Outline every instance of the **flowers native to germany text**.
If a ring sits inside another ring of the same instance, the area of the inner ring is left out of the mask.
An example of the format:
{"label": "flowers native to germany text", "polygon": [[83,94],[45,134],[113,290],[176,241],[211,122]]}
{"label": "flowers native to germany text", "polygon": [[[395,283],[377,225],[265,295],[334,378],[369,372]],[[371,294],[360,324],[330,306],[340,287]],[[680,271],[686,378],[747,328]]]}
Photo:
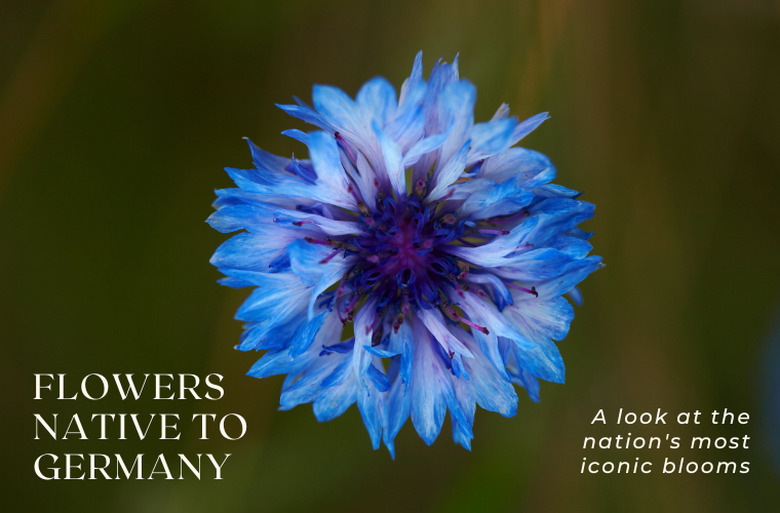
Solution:
{"label": "flowers native to germany text", "polygon": [[211,261],[226,276],[221,283],[234,287],[255,287],[235,316],[246,323],[238,350],[267,350],[247,374],[258,377],[285,374],[280,409],[310,402],[319,421],[334,419],[356,402],[375,449],[383,442],[393,454],[395,437],[408,417],[426,444],[436,440],[449,409],[454,441],[470,449],[476,405],[509,417],[517,413],[516,383],[535,401],[539,401],[539,380],[564,381],[564,364],[554,341],[565,338],[574,313],[564,294],[577,298],[576,285],[601,265],[579,224],[593,216],[593,205],[577,200],[578,192],[551,183],[556,170],[545,155],[515,145],[548,117],[544,112],[519,123],[503,104],[489,122],[473,123],[476,87],[459,77],[457,64],[438,62],[425,82],[420,52],[397,98],[395,88],[381,76],[366,82],[354,99],[330,85],[313,87],[313,108],[302,102],[279,107],[319,129],[308,133],[295,129],[282,132],[308,146],[309,159],[278,157],[250,144],[255,170],[226,169],[238,188],[219,190],[210,225],[221,232],[241,231],[218,248]]}

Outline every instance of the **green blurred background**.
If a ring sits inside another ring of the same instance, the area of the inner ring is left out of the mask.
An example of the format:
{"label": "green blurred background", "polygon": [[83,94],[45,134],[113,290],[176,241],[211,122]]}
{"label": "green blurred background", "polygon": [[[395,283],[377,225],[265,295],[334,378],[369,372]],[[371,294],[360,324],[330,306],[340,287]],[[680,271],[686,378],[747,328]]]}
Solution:
{"label": "green blurred background", "polygon": [[[777,448],[780,356],[769,347],[780,310],[779,99],[780,8],[776,2],[725,0],[373,1],[5,0],[0,9],[0,257],[3,483],[6,511],[210,512],[365,511],[472,512],[767,511],[776,500],[780,466],[769,457]],[[479,411],[472,453],[453,445],[447,422],[437,443],[427,448],[408,423],[398,437],[396,462],[383,450],[374,452],[355,408],[333,422],[318,424],[307,406],[277,413],[280,379],[257,380],[243,376],[258,355],[234,351],[242,326],[231,317],[247,292],[219,287],[208,257],[225,237],[206,226],[214,189],[231,185],[221,168],[252,163],[243,136],[280,155],[302,150],[278,132],[289,127],[307,128],[273,106],[296,95],[308,101],[313,82],[338,85],[352,96],[367,78],[381,73],[398,87],[422,48],[426,75],[437,58],[460,55],[461,73],[478,86],[477,120],[487,120],[502,101],[521,119],[545,110],[553,117],[523,143],[549,155],[559,168],[558,182],[581,191],[597,206],[593,243],[609,266],[584,282],[585,300],[561,349],[568,369],[566,385],[543,384],[541,405],[521,397],[518,415],[511,419]],[[186,433],[181,441],[34,441],[33,413],[176,412],[187,418],[194,412],[241,413],[250,429],[241,441],[201,441]],[[222,480],[47,482],[34,478],[32,462],[42,452],[231,453]],[[35,373],[67,373],[74,386],[89,372],[217,372],[225,376],[226,397],[218,402],[180,401],[33,401]],[[751,450],[696,453],[582,450],[583,436],[624,434],[643,435],[751,435]],[[643,411],[727,408],[751,414],[750,426],[718,428],[590,426],[597,409]],[[662,475],[658,462],[667,455],[690,459],[752,461],[748,475]],[[580,474],[581,458],[618,460],[642,456],[657,463],[650,476]]]}

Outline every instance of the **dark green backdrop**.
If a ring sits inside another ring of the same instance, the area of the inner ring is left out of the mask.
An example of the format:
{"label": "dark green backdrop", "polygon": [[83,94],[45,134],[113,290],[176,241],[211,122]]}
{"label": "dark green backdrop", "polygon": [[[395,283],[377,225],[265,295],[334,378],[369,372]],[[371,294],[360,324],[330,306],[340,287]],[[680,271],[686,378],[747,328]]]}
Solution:
{"label": "dark green backdrop", "polygon": [[[548,0],[543,2],[486,0],[360,1],[57,0],[3,3],[0,30],[0,292],[3,502],[13,511],[163,512],[412,511],[699,512],[766,511],[780,474],[770,455],[779,428],[769,415],[778,408],[780,359],[768,347],[780,307],[778,64],[778,9],[769,1]],[[246,293],[219,287],[207,259],[225,237],[206,226],[214,189],[231,185],[222,167],[251,165],[244,135],[271,151],[287,155],[297,147],[278,132],[302,125],[272,106],[296,95],[308,100],[313,82],[338,85],[353,96],[364,80],[381,73],[399,87],[419,49],[423,49],[426,74],[439,55],[450,61],[460,52],[461,72],[478,86],[477,119],[486,120],[502,101],[520,118],[548,110],[553,117],[523,143],[548,154],[559,168],[559,182],[583,192],[597,207],[593,243],[609,266],[587,280],[570,336],[560,346],[568,367],[567,385],[543,384],[541,405],[522,397],[516,419],[478,412],[472,453],[452,445],[447,424],[434,447],[425,447],[408,424],[398,438],[396,462],[384,450],[373,452],[356,410],[320,426],[308,407],[276,412],[281,379],[257,380],[243,376],[258,355],[233,351],[242,327],[231,317]],[[680,454],[692,459],[752,461],[748,475],[581,475],[580,459],[662,459],[671,452],[615,451],[601,454],[581,450],[584,435],[624,434],[631,428],[589,426],[596,409],[671,410],[724,408],[751,413],[750,425],[736,428],[633,428],[634,434],[749,434],[751,450]],[[87,412],[238,412],[248,420],[249,433],[237,442],[185,440],[172,442],[33,440],[33,412]],[[44,482],[33,477],[32,462],[42,452],[160,453],[232,452],[223,481]],[[33,401],[33,373],[64,372],[76,382],[89,372],[217,372],[225,375],[226,398],[216,402]]]}

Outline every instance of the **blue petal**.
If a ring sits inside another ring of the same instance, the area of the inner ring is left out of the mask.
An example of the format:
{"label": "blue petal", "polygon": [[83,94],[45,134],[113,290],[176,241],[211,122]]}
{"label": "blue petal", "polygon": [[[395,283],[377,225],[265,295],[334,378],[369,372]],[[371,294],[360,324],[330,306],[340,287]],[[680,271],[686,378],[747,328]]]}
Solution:
{"label": "blue petal", "polygon": [[[357,222],[329,218],[314,213],[279,208],[269,212],[268,217],[274,225],[278,231],[282,228],[300,232],[307,232],[297,236],[302,239],[304,235],[310,235],[309,230],[315,228],[323,233],[327,235],[346,235],[359,234],[361,231]],[[250,231],[258,231],[253,229],[249,224]]]}
{"label": "blue petal", "polygon": [[291,322],[270,322],[266,320],[262,322],[247,323],[245,329],[240,338],[240,344],[234,348],[242,351],[287,348],[299,324],[305,320],[302,316],[292,316]]}
{"label": "blue petal", "polygon": [[227,275],[247,280],[257,287],[237,311],[236,318],[240,320],[259,322],[267,320],[275,323],[285,319],[301,310],[301,306],[306,306],[305,299],[308,293],[308,289],[297,276],[287,273],[257,273],[224,268],[220,271]]}
{"label": "blue petal", "polygon": [[390,381],[386,375],[378,369],[376,367],[374,364],[369,364],[367,375],[374,388],[380,392],[385,392],[389,390],[391,385]]}
{"label": "blue petal", "polygon": [[491,121],[495,121],[507,118],[509,114],[509,106],[503,102],[499,107],[496,112],[491,119]]}
{"label": "blue petal", "polygon": [[564,365],[558,349],[551,339],[556,340],[562,340],[567,334],[574,315],[572,307],[563,297],[558,296],[548,300],[532,297],[528,299],[518,299],[515,305],[506,309],[504,313],[515,325],[522,335],[523,339],[516,339],[515,357],[519,366],[536,377],[553,382],[564,382]]}
{"label": "blue petal", "polygon": [[369,298],[355,316],[353,324],[355,337],[355,341],[352,359],[353,365],[353,371],[357,377],[362,377],[367,373],[371,360],[371,355],[364,349],[371,346],[373,331],[372,327],[376,317],[376,298]]}
{"label": "blue petal", "polygon": [[364,423],[371,439],[373,449],[378,449],[380,445],[385,415],[383,409],[382,395],[376,390],[371,387],[365,385],[360,387],[357,396],[358,406]]}
{"label": "blue petal", "polygon": [[540,402],[539,391],[540,393],[540,387],[538,379],[533,376],[529,373],[521,369],[520,369],[517,375],[513,380],[514,382],[523,386],[526,390],[530,398],[535,402]]}
{"label": "blue petal", "polygon": [[252,270],[267,271],[273,262],[285,253],[286,247],[293,238],[288,236],[281,230],[277,230],[276,236],[272,238],[264,234],[260,235],[252,233],[240,233],[230,238],[219,247],[211,258],[210,263],[217,267],[231,267]]}
{"label": "blue petal", "polygon": [[404,323],[399,328],[398,332],[391,335],[389,342],[389,350],[397,354],[401,354],[401,361],[399,373],[402,381],[407,384],[411,381],[414,349],[414,340],[411,328],[408,323]]}
{"label": "blue petal", "polygon": [[471,450],[471,441],[473,438],[473,427],[476,405],[474,394],[470,381],[462,380],[457,380],[455,386],[456,396],[460,407],[464,415],[464,419],[452,418],[452,432],[453,440],[466,449]]}
{"label": "blue petal", "polygon": [[383,161],[385,171],[395,192],[397,197],[400,197],[406,193],[406,187],[404,167],[400,148],[397,143],[385,134],[377,123],[373,122],[372,128],[380,144],[384,163]]}
{"label": "blue petal", "polygon": [[[451,65],[445,62],[440,59],[434,66],[429,77],[428,81],[426,94],[424,100],[424,104],[426,120],[426,128],[428,128],[428,122],[436,123],[437,119],[438,98],[442,95],[444,89],[450,84],[458,80],[459,75],[456,63]],[[429,133],[434,133],[430,129]],[[437,126],[431,128],[437,128]]]}
{"label": "blue petal", "polygon": [[404,81],[399,98],[399,105],[401,105],[411,101],[410,96],[417,87],[424,84],[422,77],[422,63],[423,53],[421,50],[416,54],[410,76]]}
{"label": "blue petal", "polygon": [[505,261],[496,272],[503,277],[526,282],[533,282],[550,279],[562,274],[570,263],[574,260],[571,256],[554,248],[544,247],[543,248],[526,250],[504,257]]}
{"label": "blue petal", "polygon": [[401,353],[383,350],[376,347],[368,346],[364,349],[374,356],[382,358],[387,358],[391,357],[396,356]]}
{"label": "blue petal", "polygon": [[300,375],[302,376],[288,386],[284,387],[280,396],[280,410],[289,410],[298,405],[317,401],[323,394],[325,390],[329,391],[333,389],[326,389],[320,386],[320,382],[327,368],[323,366],[316,367],[311,366]]}
{"label": "blue petal", "polygon": [[403,84],[401,88],[395,119],[384,128],[389,137],[393,138],[405,152],[415,143],[423,138],[425,130],[425,120],[423,112],[423,100],[427,88],[426,83],[422,79],[422,54],[418,53],[411,75]]}
{"label": "blue petal", "polygon": [[485,219],[512,214],[531,204],[535,197],[533,193],[511,180],[507,180],[503,183],[490,188],[482,188],[467,197],[466,201],[460,207],[459,212],[462,218]]}
{"label": "blue petal", "polygon": [[466,158],[468,151],[469,144],[467,141],[454,156],[451,157],[443,167],[434,174],[434,188],[428,193],[428,201],[435,201],[445,196],[450,186],[463,175]]}
{"label": "blue petal", "polygon": [[245,139],[249,145],[254,165],[260,170],[275,172],[282,172],[289,163],[289,159],[272,154],[257,147],[252,141],[247,138]]}
{"label": "blue petal", "polygon": [[498,372],[494,366],[484,356],[479,355],[475,358],[464,362],[472,377],[468,383],[472,387],[477,404],[486,410],[496,412],[507,417],[516,415],[518,398],[514,388],[504,375]]}
{"label": "blue petal", "polygon": [[460,408],[463,413],[463,418],[452,416],[452,439],[458,444],[471,451],[471,441],[474,437],[473,427],[474,423],[474,415],[477,407],[471,382],[460,379],[455,381],[455,396],[457,397]]}
{"label": "blue petal", "polygon": [[536,214],[539,219],[539,227],[528,241],[536,246],[546,244],[547,240],[561,233],[565,233],[573,229],[583,222],[593,217],[595,207],[591,203],[563,198],[553,198],[543,200],[528,209],[532,214]]}
{"label": "blue petal", "polygon": [[[321,386],[327,388],[337,386],[355,377],[351,369],[351,357],[349,358],[342,358],[337,365],[322,381]],[[349,347],[349,351],[345,351],[342,353],[351,355],[354,346],[352,343]],[[329,356],[329,354],[322,354],[321,352],[320,356]],[[335,346],[328,346],[332,348]],[[342,351],[335,351],[338,353]]]}
{"label": "blue petal", "polygon": [[491,298],[500,312],[505,306],[513,304],[512,296],[506,285],[498,277],[491,273],[470,273],[467,280],[471,283],[475,283],[484,285],[488,287],[492,294]]}
{"label": "blue petal", "polygon": [[[246,374],[254,377],[263,378],[280,374],[287,374],[296,370],[296,360],[288,354],[290,353],[285,349],[278,349],[274,350],[270,350],[263,355],[250,369]],[[302,358],[297,364],[297,367],[305,363]]]}
{"label": "blue petal", "polygon": [[290,245],[289,250],[292,271],[306,283],[312,286],[311,295],[308,302],[308,312],[309,318],[313,317],[316,303],[321,294],[344,277],[346,273],[355,262],[355,257],[335,257],[324,263],[324,260],[332,255],[333,249],[329,247],[298,240]]}
{"label": "blue petal", "polygon": [[544,198],[577,198],[581,193],[572,189],[570,189],[560,185],[547,183],[543,185],[538,186],[533,189],[534,194]]}
{"label": "blue petal", "polygon": [[289,115],[290,115],[325,130],[335,130],[333,126],[321,115],[312,109],[306,106],[294,105],[276,104],[277,107],[281,109]]}
{"label": "blue petal", "polygon": [[336,386],[324,389],[320,396],[314,401],[313,408],[314,414],[318,421],[323,422],[331,420],[343,414],[357,399],[357,386],[350,380]]}
{"label": "blue petal", "polygon": [[[413,177],[415,182],[426,177],[429,170],[435,164],[439,167],[443,166],[449,159],[450,155],[461,148],[466,142],[469,129],[473,120],[473,106],[476,96],[470,91],[465,91],[466,96],[473,96],[473,98],[462,98],[472,106],[471,112],[466,108],[468,119],[456,119],[451,118],[457,110],[459,98],[454,98],[456,92],[461,92],[456,89],[452,91],[446,99],[442,98],[445,90],[448,86],[458,80],[457,65],[450,65],[439,60],[431,72],[423,102],[423,114],[425,118],[425,133],[429,135],[444,133],[448,134],[446,145],[454,147],[431,152],[423,156],[414,167]],[[460,121],[458,133],[454,131],[456,121]],[[468,89],[468,85],[464,85],[462,89]]]}
{"label": "blue petal", "polygon": [[540,298],[549,298],[562,295],[570,290],[584,279],[590,273],[603,267],[601,262],[602,257],[593,255],[584,259],[575,261],[566,266],[564,273],[560,276],[537,284],[536,287]]}
{"label": "blue petal", "polygon": [[479,169],[479,176],[490,179],[501,184],[508,180],[513,180],[527,188],[534,187],[546,183],[555,178],[555,168],[549,158],[541,153],[521,147],[514,147],[485,159]]}
{"label": "blue petal", "polygon": [[468,348],[454,335],[448,330],[443,321],[442,315],[438,311],[432,310],[423,310],[417,312],[418,319],[425,325],[427,329],[447,353],[457,353],[469,358],[474,356]]}
{"label": "blue petal", "polygon": [[556,345],[548,339],[544,342],[530,347],[531,348],[516,346],[512,349],[518,366],[531,375],[549,382],[562,383],[565,381],[565,368],[564,363]]}
{"label": "blue petal", "polygon": [[447,408],[447,399],[443,396],[448,392],[442,388],[443,379],[438,376],[444,372],[434,358],[430,345],[435,342],[428,340],[422,340],[418,339],[416,348],[411,393],[412,399],[411,416],[413,424],[418,433],[425,443],[429,445],[436,439],[441,429]]}
{"label": "blue petal", "polygon": [[426,331],[420,322],[415,327],[415,358],[411,388],[412,401],[411,414],[413,425],[424,442],[429,445],[436,439],[441,429],[448,406],[452,417],[462,422],[467,422],[463,412],[458,404],[451,378],[452,374],[442,366],[441,360],[434,353],[434,347],[436,343]]}
{"label": "blue petal", "polygon": [[221,285],[226,286],[233,288],[243,288],[252,286],[252,283],[242,279],[230,277],[225,277],[217,280]]}
{"label": "blue petal", "polygon": [[306,133],[298,129],[288,129],[281,132],[281,134],[287,136],[296,140],[308,146],[309,135]]}
{"label": "blue petal", "polygon": [[530,296],[524,298],[511,307],[506,309],[506,314],[525,335],[534,340],[551,338],[559,341],[564,339],[568,333],[570,324],[574,316],[573,309],[566,299],[560,296],[545,300]]}
{"label": "blue petal", "polygon": [[448,84],[444,89],[440,98],[439,122],[441,131],[445,131],[449,134],[440,151],[438,168],[443,168],[454,155],[459,152],[469,138],[473,123],[473,112],[476,99],[476,88],[469,82],[464,80]]}
{"label": "blue petal", "polygon": [[479,331],[473,331],[473,337],[479,344],[481,352],[493,365],[498,372],[508,379],[508,376],[504,368],[502,356],[499,349],[499,336],[512,340],[525,340],[522,334],[505,315],[498,311],[491,305],[481,299],[471,292],[467,292],[462,296],[461,307],[469,319],[488,328],[488,333],[483,333]]}
{"label": "blue petal", "polygon": [[509,234],[497,237],[491,241],[479,247],[466,247],[454,246],[449,249],[449,253],[462,258],[472,263],[485,267],[494,267],[504,265],[508,263],[505,258],[506,255],[512,252],[527,240],[535,231],[539,222],[538,217],[530,217],[517,226],[512,229]]}
{"label": "blue petal", "polygon": [[511,144],[510,140],[513,130],[517,123],[516,118],[505,118],[500,120],[480,123],[475,124],[471,130],[471,147],[466,164],[468,166],[478,161],[500,152],[508,148]]}
{"label": "blue petal", "polygon": [[582,306],[583,300],[582,294],[578,287],[574,287],[568,291],[567,294],[570,298],[573,303],[578,306]]}
{"label": "blue petal", "polygon": [[292,357],[298,356],[308,349],[311,345],[323,324],[325,318],[329,313],[323,312],[312,319],[300,324],[293,337],[289,352]]}
{"label": "blue petal", "polygon": [[403,157],[403,167],[407,168],[413,165],[424,155],[432,152],[441,146],[446,139],[448,134],[447,133],[443,133],[424,138],[416,142]]}
{"label": "blue petal", "polygon": [[356,100],[358,107],[362,109],[364,118],[368,119],[372,119],[382,127],[386,125],[394,118],[397,105],[394,87],[383,77],[375,77],[364,84],[356,96]]}
{"label": "blue petal", "polygon": [[318,176],[317,184],[323,184],[318,190],[318,197],[329,203],[346,208],[355,210],[355,198],[348,193],[349,181],[342,165],[336,140],[330,135],[325,132],[318,131],[309,134],[308,145],[310,151],[311,161]]}
{"label": "blue petal", "polygon": [[394,458],[394,440],[410,414],[412,398],[412,394],[408,394],[408,382],[403,382],[397,379],[386,397],[386,403],[383,436],[383,441]]}
{"label": "blue petal", "polygon": [[518,124],[515,128],[512,135],[510,146],[515,144],[527,135],[534,130],[546,120],[550,118],[549,113],[544,112],[533,116]]}
{"label": "blue petal", "polygon": [[[317,401],[324,397],[332,399],[340,394],[343,390],[342,386],[354,390],[354,381],[347,380],[342,385],[327,388],[322,386],[323,381],[340,363],[351,358],[349,354],[334,354],[326,356],[316,356],[311,361],[299,374],[290,374],[285,382],[280,399],[280,408],[284,410],[290,409],[300,404]],[[352,403],[350,402],[345,409]]]}
{"label": "blue petal", "polygon": [[340,89],[332,86],[322,85],[315,85],[313,88],[312,98],[314,107],[321,116],[332,126],[338,131],[344,132],[350,135],[359,137],[361,129],[364,127],[358,108],[354,101],[345,93]]}
{"label": "blue petal", "polygon": [[253,224],[258,217],[266,213],[266,212],[254,206],[243,204],[224,206],[212,214],[206,221],[211,227],[223,233],[227,233],[243,229]]}

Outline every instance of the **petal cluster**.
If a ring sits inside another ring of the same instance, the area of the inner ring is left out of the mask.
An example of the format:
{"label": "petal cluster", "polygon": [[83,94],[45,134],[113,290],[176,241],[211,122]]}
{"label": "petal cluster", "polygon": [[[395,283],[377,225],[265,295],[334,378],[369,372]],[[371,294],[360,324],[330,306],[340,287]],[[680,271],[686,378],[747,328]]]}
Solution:
{"label": "petal cluster", "polygon": [[420,53],[398,95],[390,82],[378,76],[365,84],[354,99],[332,86],[314,86],[311,104],[278,105],[287,113],[317,127],[314,131],[289,130],[282,132],[307,146],[308,158],[282,158],[250,144],[254,169],[226,169],[237,187],[217,191],[216,211],[207,221],[220,232],[239,232],[220,246],[210,261],[226,276],[220,281],[227,286],[254,288],[235,316],[246,324],[237,349],[266,351],[247,374],[258,377],[286,375],[280,400],[282,410],[310,402],[319,421],[331,420],[356,402],[375,449],[383,442],[393,455],[395,437],[408,418],[428,445],[435,440],[449,411],[454,441],[470,449],[476,405],[508,417],[517,413],[516,383],[535,401],[539,401],[539,381],[564,382],[564,364],[555,342],[566,337],[574,313],[564,294],[577,298],[576,285],[601,265],[579,224],[593,216],[593,205],[579,200],[577,192],[552,183],[556,170],[546,155],[515,145],[548,117],[546,112],[519,122],[503,104],[489,122],[474,123],[475,86],[459,77],[458,64],[439,61],[425,81]]}

